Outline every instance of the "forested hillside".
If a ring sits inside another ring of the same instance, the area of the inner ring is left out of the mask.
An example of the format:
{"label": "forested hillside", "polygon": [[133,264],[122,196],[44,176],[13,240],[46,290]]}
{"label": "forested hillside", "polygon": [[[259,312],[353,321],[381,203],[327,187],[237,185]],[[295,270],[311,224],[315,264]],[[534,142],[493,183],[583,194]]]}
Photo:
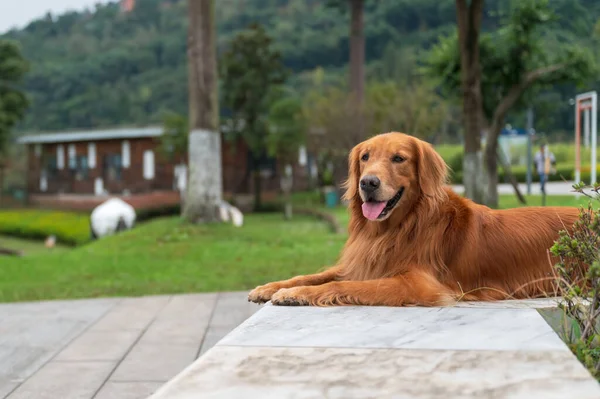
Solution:
{"label": "forested hillside", "polygon": [[[19,131],[46,130],[140,124],[159,121],[163,111],[171,110],[183,113],[187,111],[186,16],[186,0],[138,0],[133,12],[122,14],[117,3],[98,6],[92,13],[69,13],[53,18],[49,16],[33,22],[24,29],[7,32],[2,37],[19,41],[32,66],[25,85],[32,103],[25,120],[19,127]],[[308,73],[318,67],[325,68],[327,80],[345,82],[345,69],[348,59],[348,14],[326,6],[326,0],[217,0],[218,47],[221,52],[233,35],[253,22],[264,24],[282,52],[286,66],[295,72],[288,85],[301,92],[309,85]],[[437,40],[440,35],[447,35],[455,28],[455,0],[368,0],[366,4],[366,50],[368,78],[372,80],[399,79],[412,79],[425,58],[425,53]],[[595,29],[599,31],[600,0],[554,0],[550,2],[560,18],[546,34],[548,40],[577,42],[584,46],[595,46],[596,54],[600,53],[600,35],[594,36]],[[555,87],[540,99],[540,109],[545,109],[557,129],[567,129],[572,117],[567,98],[576,90],[572,87]],[[508,0],[487,0],[483,30],[492,30],[497,27],[500,15],[508,5]]]}

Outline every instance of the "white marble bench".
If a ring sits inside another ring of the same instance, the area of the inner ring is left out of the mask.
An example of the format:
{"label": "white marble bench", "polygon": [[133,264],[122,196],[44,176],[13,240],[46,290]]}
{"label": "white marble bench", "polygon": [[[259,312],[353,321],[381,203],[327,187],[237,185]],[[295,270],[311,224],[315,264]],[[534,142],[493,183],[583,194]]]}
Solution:
{"label": "white marble bench", "polygon": [[152,399],[239,398],[249,399],[284,398],[532,398],[583,399],[600,398],[600,386],[574,356],[537,310],[556,308],[556,301],[549,299],[487,303],[463,303],[451,308],[336,307],[330,308],[300,307],[276,307],[268,304],[224,338],[219,343],[154,394]]}

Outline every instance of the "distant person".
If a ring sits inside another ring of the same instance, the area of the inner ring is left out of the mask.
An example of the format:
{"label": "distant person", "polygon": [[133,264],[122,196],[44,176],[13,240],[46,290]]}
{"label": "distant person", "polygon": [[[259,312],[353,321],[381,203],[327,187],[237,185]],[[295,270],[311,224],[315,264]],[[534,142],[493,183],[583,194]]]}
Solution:
{"label": "distant person", "polygon": [[553,153],[551,153],[545,144],[541,144],[540,149],[536,154],[534,160],[535,166],[538,173],[540,177],[541,193],[545,195],[545,184],[547,180],[549,175],[552,171],[553,167],[556,163],[555,157]]}

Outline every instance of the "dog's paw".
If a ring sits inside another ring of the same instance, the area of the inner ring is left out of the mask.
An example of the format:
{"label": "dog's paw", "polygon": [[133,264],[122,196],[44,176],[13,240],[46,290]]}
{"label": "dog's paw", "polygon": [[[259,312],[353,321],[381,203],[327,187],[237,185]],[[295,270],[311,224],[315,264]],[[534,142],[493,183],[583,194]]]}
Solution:
{"label": "dog's paw", "polygon": [[298,288],[280,289],[271,297],[271,301],[273,305],[282,306],[305,306],[309,305],[308,300],[304,298],[301,294],[301,287]]}
{"label": "dog's paw", "polygon": [[281,289],[278,283],[267,283],[269,284],[262,285],[257,287],[249,293],[248,298],[248,302],[263,303],[268,302],[275,293]]}

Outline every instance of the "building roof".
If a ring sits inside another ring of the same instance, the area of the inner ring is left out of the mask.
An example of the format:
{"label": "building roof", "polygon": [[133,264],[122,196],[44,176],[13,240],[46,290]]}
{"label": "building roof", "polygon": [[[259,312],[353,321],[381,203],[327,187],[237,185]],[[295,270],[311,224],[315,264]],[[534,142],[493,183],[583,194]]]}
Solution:
{"label": "building roof", "polygon": [[50,143],[72,142],[81,141],[93,141],[115,139],[127,139],[153,137],[157,137],[163,135],[163,127],[157,127],[131,128],[120,128],[97,130],[92,130],[70,131],[21,136],[17,140],[18,143],[25,144]]}

